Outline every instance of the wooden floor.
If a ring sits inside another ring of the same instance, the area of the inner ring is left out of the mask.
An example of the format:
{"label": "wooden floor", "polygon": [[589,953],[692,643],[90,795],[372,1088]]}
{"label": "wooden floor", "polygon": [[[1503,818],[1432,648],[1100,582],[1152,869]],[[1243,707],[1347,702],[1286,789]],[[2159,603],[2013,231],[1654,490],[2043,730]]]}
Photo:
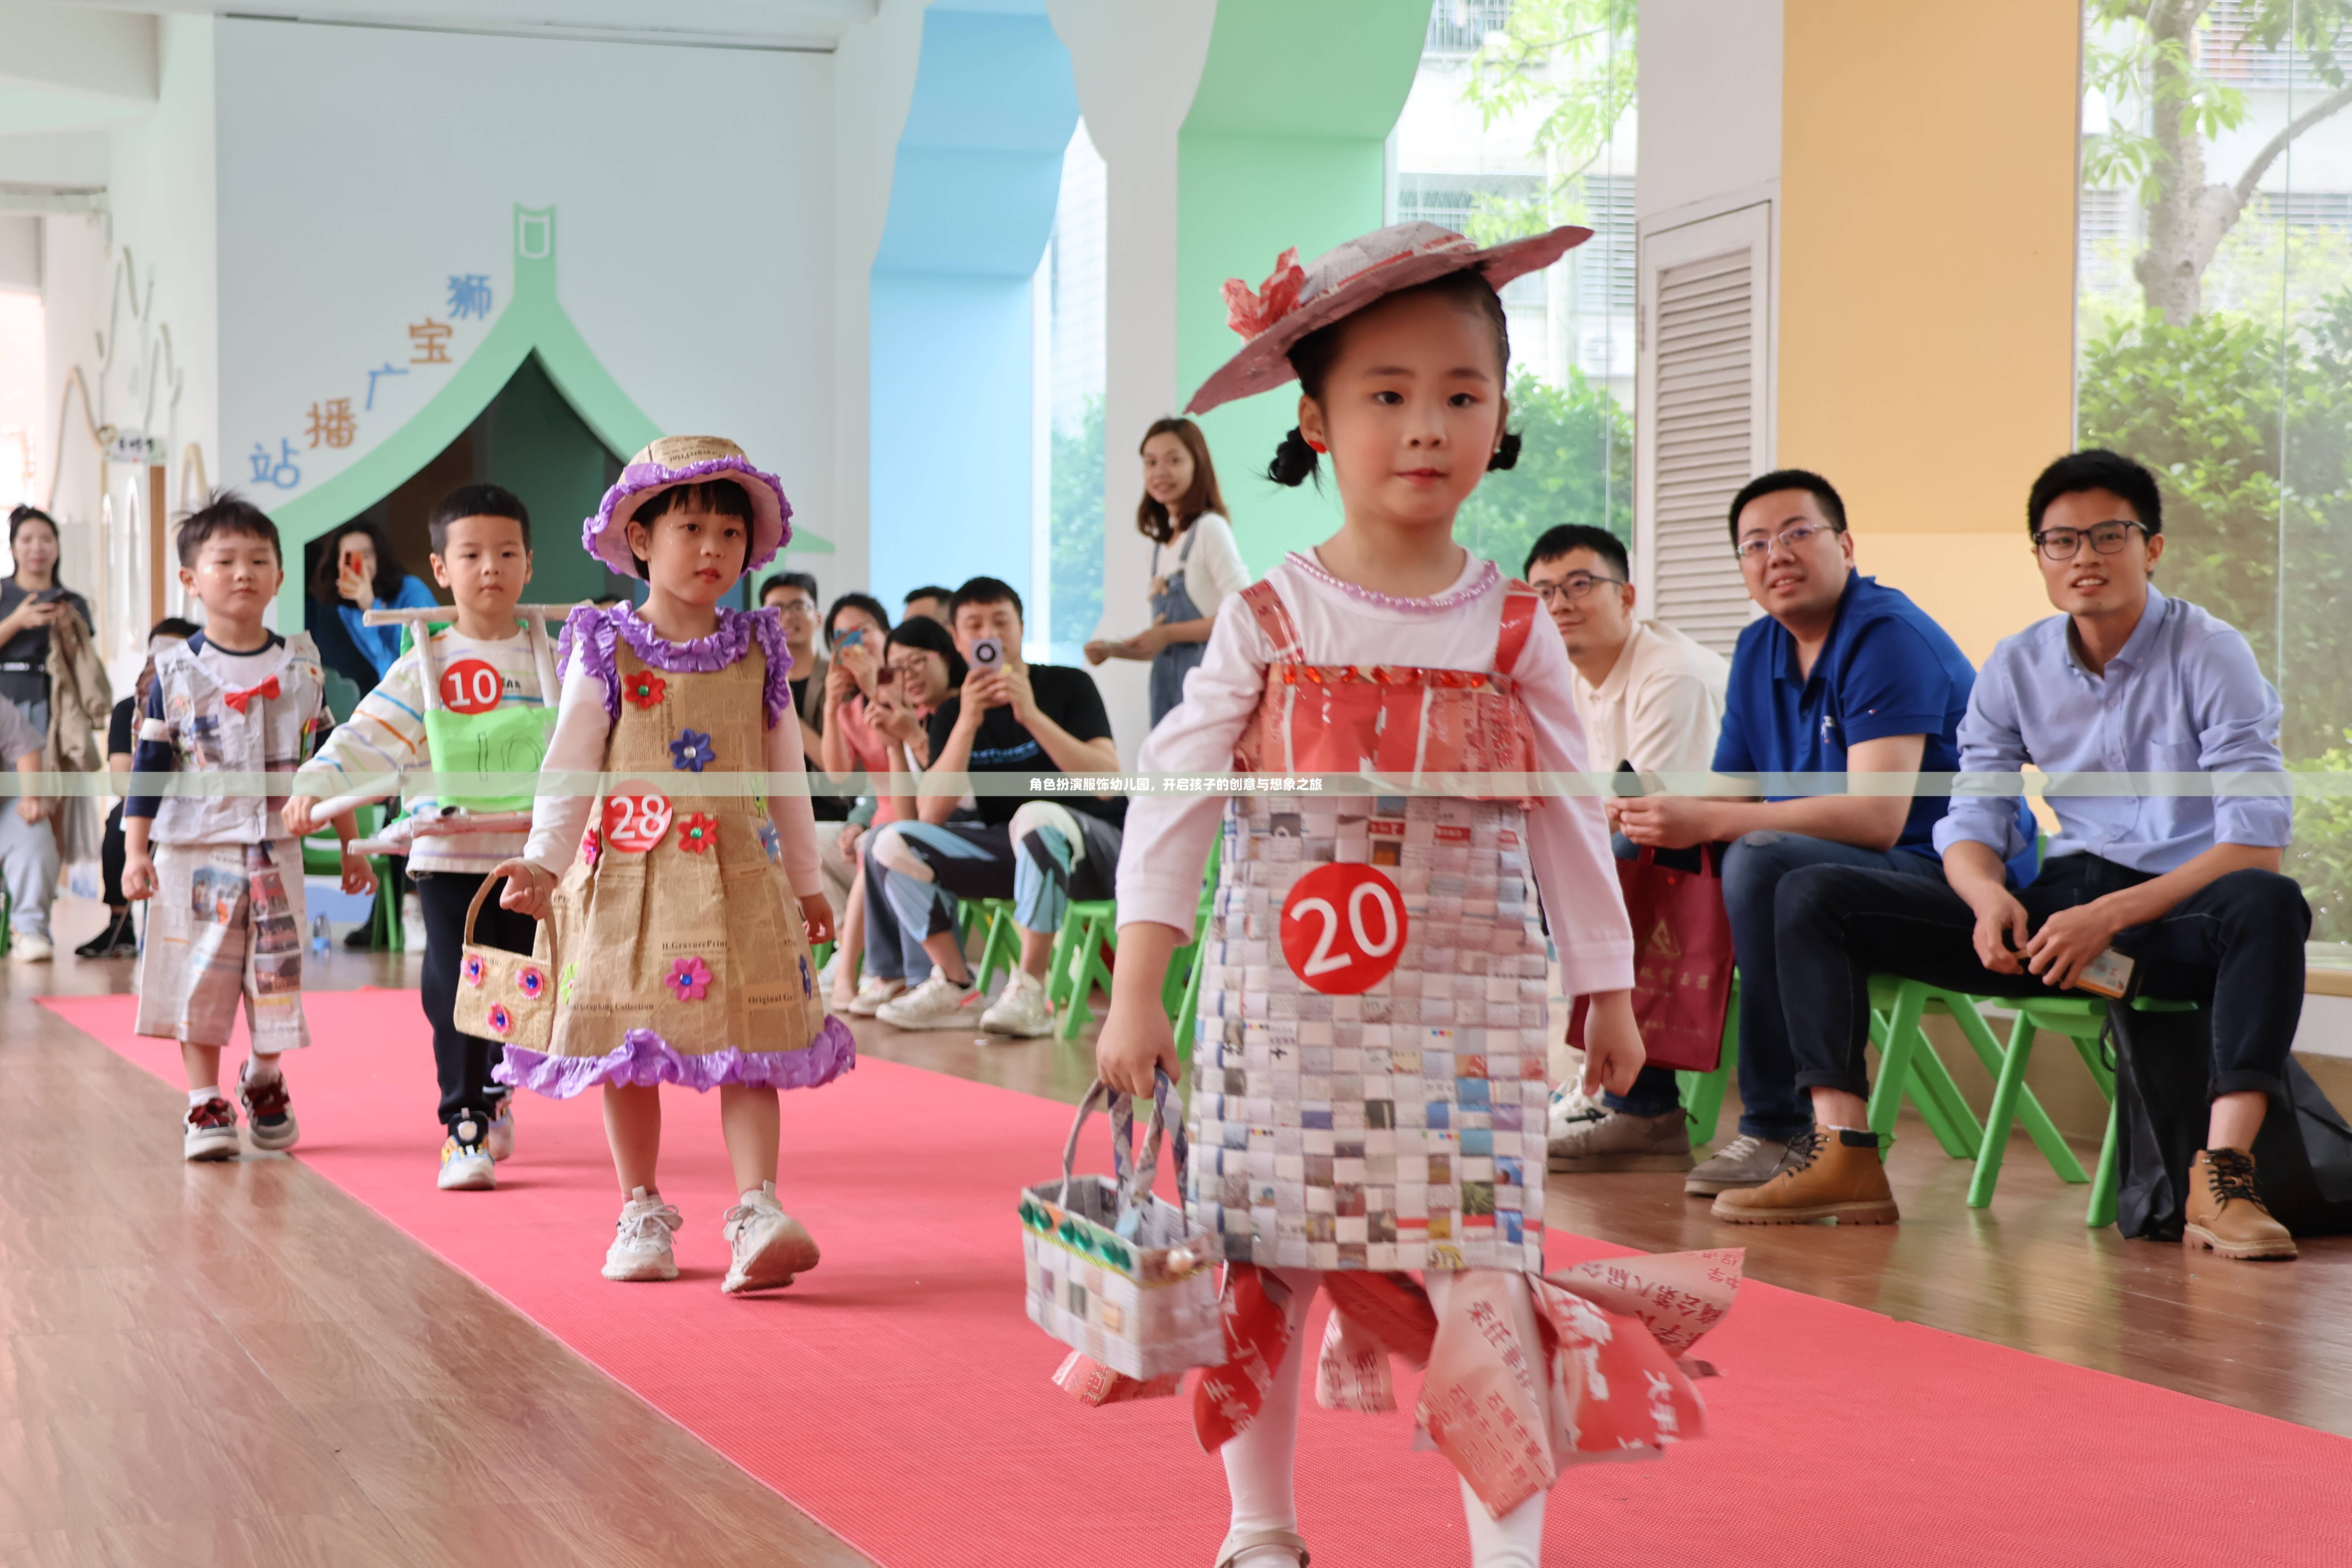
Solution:
{"label": "wooden floor", "polygon": [[[179,1094],[31,1004],[36,994],[127,990],[129,964],[0,966],[0,1064],[14,1111],[0,1168],[0,1564],[242,1565],[855,1564],[866,1559],[298,1162],[276,1156],[191,1169],[177,1158]],[[2342,1434],[2352,1435],[2352,1237],[2312,1243],[2295,1264],[2234,1264],[2083,1227],[2084,1190],[2060,1184],[2021,1136],[1990,1210],[1963,1206],[1968,1171],[1913,1125],[1890,1163],[1906,1222],[1879,1229],[1721,1227],[1668,1176],[1552,1177],[1551,1224],[1648,1250],[1744,1244],[1752,1278]],[[961,1032],[905,1036],[866,1023],[860,1048],[887,1058],[1073,1102],[1092,1077],[1087,1041],[980,1044]],[[326,987],[415,984],[415,960],[334,954],[313,981]],[[2330,1091],[2352,1104],[2352,1085],[2332,1075]]]}

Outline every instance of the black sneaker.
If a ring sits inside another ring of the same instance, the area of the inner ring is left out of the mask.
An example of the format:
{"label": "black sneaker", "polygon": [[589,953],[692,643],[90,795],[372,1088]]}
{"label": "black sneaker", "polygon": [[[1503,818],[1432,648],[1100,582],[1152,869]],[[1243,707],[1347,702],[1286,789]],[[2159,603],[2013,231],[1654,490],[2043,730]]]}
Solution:
{"label": "black sneaker", "polygon": [[138,951],[138,939],[135,924],[129,911],[125,910],[117,914],[99,935],[76,948],[76,957],[88,960],[105,960],[135,956]]}

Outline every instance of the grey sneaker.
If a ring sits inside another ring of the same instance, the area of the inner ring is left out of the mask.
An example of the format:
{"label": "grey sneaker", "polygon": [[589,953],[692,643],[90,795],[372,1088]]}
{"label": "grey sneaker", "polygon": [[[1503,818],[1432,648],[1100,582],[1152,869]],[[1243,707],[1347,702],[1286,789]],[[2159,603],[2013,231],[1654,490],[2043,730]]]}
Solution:
{"label": "grey sneaker", "polygon": [[1549,1170],[1559,1173],[1650,1172],[1686,1172],[1694,1165],[1685,1113],[1678,1108],[1663,1115],[1651,1117],[1608,1110],[1598,1118],[1554,1124],[1549,1142]]}
{"label": "grey sneaker", "polygon": [[1767,1140],[1742,1134],[1695,1168],[1685,1182],[1686,1195],[1713,1195],[1727,1190],[1759,1187],[1768,1181],[1778,1168],[1789,1146],[1785,1142]]}

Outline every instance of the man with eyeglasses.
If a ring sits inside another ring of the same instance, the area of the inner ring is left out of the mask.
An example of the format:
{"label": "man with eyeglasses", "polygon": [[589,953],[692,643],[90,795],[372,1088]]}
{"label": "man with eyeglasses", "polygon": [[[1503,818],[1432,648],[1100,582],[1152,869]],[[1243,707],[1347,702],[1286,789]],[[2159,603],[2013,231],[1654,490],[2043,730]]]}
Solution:
{"label": "man with eyeglasses", "polygon": [[[795,710],[802,724],[806,770],[813,774],[821,774],[823,702],[830,660],[816,641],[819,626],[818,583],[813,574],[793,570],[773,573],[760,584],[757,598],[760,607],[778,609],[793,664],[789,681]],[[830,796],[812,796],[813,815],[820,821],[845,821],[852,802]],[[845,898],[845,889],[835,889]]]}
{"label": "man with eyeglasses", "polygon": [[[1522,572],[1550,614],[1576,673],[1571,694],[1585,731],[1591,767],[1604,771],[1624,764],[1644,773],[1703,773],[1710,769],[1723,712],[1729,665],[1722,657],[1671,627],[1638,616],[1627,552],[1613,533],[1588,525],[1559,525],[1537,539]],[[1556,1100],[1549,1145],[1550,1169],[1562,1172],[1688,1171],[1694,1161],[1674,1069],[1646,1067],[1625,1095],[1605,1092],[1597,1103],[1565,1098]],[[1616,847],[1628,859],[1638,850],[1621,837]],[[1677,851],[1665,851],[1662,858],[1677,864]],[[1688,869],[1704,850],[1691,850]]]}
{"label": "man with eyeglasses", "polygon": [[1866,976],[1887,971],[1971,994],[2042,995],[2070,986],[2109,949],[2135,963],[2138,995],[2210,1005],[2211,1099],[2206,1144],[2191,1166],[2184,1238],[2231,1258],[2293,1258],[2296,1244],[2261,1200],[2251,1151],[2273,1094],[2280,1094],[2302,1004],[2310,911],[2296,883],[2278,871],[2292,829],[2292,801],[2280,795],[2222,796],[2194,787],[2210,773],[2281,773],[2281,703],[2241,633],[2197,606],[2159,594],[2149,579],[2164,551],[2158,485],[2147,468],[2112,452],[2090,449],[2057,460],[2032,485],[2028,526],[2055,615],[2000,643],[1977,684],[1961,732],[1963,773],[2148,774],[2146,795],[2049,795],[2061,829],[2037,878],[2011,892],[2001,862],[2020,849],[2020,830],[1997,784],[1957,794],[1937,831],[1948,887],[1831,866],[1796,873],[1783,884],[1779,973],[1783,994],[1808,999],[1790,1021],[1815,1122],[1770,1184],[1717,1199],[1718,1218],[1779,1224],[1833,1215],[1882,1223],[1898,1217],[1865,1116]]}
{"label": "man with eyeglasses", "polygon": [[[1735,649],[1715,772],[1727,774],[1916,774],[1957,766],[1957,733],[1974,682],[1974,668],[1950,637],[1903,594],[1857,572],[1843,500],[1826,479],[1803,469],[1781,469],[1750,481],[1730,505],[1730,540],[1751,597],[1766,614],[1744,629]],[[1775,896],[1784,878],[1802,868],[1830,864],[1892,872],[1923,890],[1942,883],[1933,835],[1946,803],[1906,789],[1895,794],[1803,793],[1819,784],[1799,778],[1754,799],[1706,799],[1668,794],[1607,803],[1610,816],[1633,842],[1669,849],[1729,840],[1723,865],[1724,894],[1740,978],[1739,1135],[1685,1178],[1686,1193],[1706,1195],[1763,1185],[1814,1120],[1798,1076],[1783,1001],[1806,1008],[1811,998],[1784,992],[1777,977]]]}

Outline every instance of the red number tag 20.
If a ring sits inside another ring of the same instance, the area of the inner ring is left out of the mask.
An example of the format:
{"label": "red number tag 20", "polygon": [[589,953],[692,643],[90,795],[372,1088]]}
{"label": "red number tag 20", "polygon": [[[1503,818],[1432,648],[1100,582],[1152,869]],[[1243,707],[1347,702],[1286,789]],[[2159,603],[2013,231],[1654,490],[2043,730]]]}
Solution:
{"label": "red number tag 20", "polygon": [[643,785],[624,785],[625,792],[607,798],[604,814],[604,840],[615,849],[630,853],[646,853],[660,842],[673,823],[673,805],[665,796],[645,790]]}
{"label": "red number tag 20", "polygon": [[1402,900],[1394,883],[1379,870],[1364,864],[1328,864],[1308,872],[1295,884],[1282,907],[1281,939],[1285,961],[1308,987],[1327,994],[1355,994],[1368,990],[1394,970],[1402,954],[1409,925]]}

